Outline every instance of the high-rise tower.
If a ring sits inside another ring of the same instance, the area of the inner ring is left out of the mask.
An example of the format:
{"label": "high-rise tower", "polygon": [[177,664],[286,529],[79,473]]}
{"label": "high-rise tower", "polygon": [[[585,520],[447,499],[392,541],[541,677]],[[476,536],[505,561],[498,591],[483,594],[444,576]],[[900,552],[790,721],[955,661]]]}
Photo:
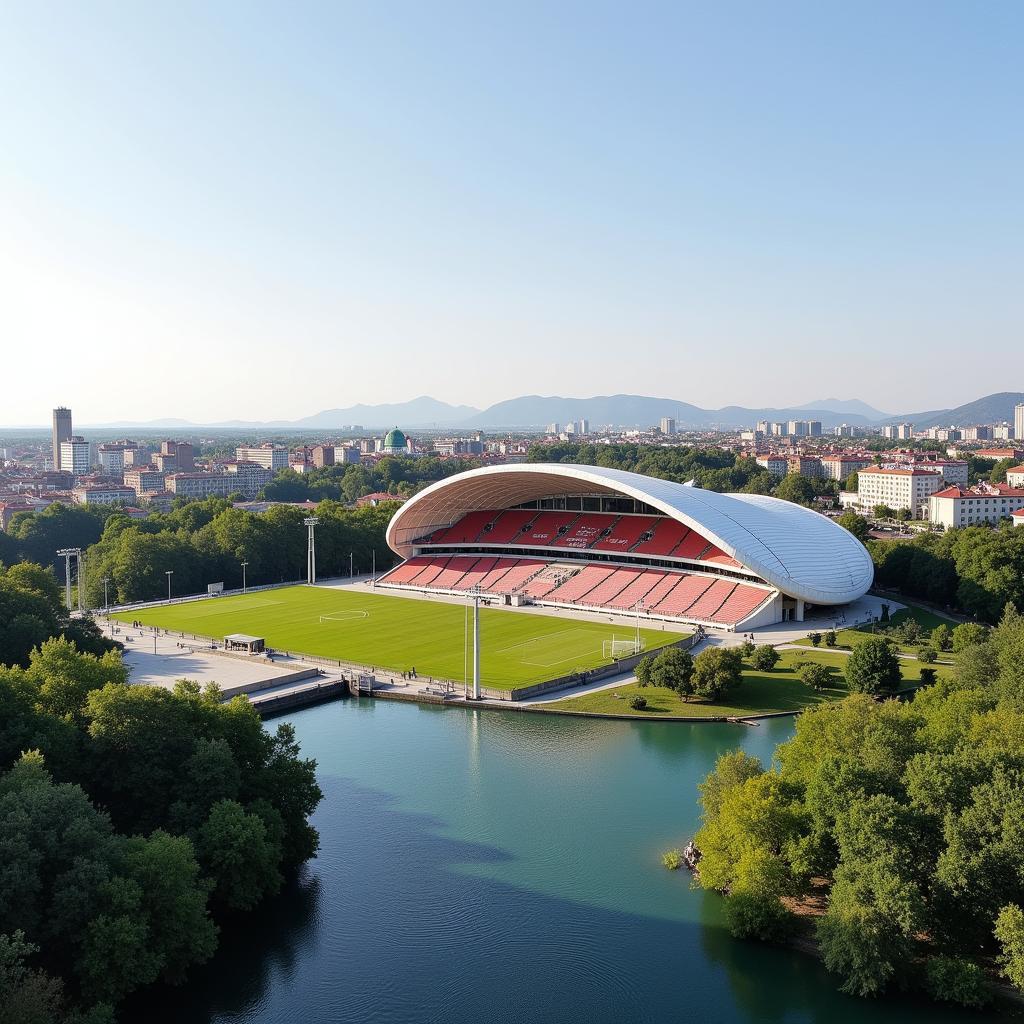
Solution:
{"label": "high-rise tower", "polygon": [[58,407],[53,410],[52,419],[52,435],[53,469],[59,471],[61,467],[61,445],[72,437],[72,416],[70,408]]}

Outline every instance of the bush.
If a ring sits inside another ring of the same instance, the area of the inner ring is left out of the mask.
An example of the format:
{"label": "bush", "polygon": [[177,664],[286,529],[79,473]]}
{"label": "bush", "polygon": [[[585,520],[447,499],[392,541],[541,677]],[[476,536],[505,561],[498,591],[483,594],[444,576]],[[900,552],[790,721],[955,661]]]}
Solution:
{"label": "bush", "polygon": [[983,643],[988,639],[988,629],[979,623],[968,622],[959,624],[952,630],[951,639],[952,650],[958,653],[970,646]]}
{"label": "bush", "polygon": [[757,647],[753,653],[751,660],[752,667],[759,671],[771,671],[779,661],[781,656],[777,650],[769,644],[765,644]]}
{"label": "bush", "polygon": [[820,645],[822,638],[821,634],[818,632],[813,632],[809,634],[808,638],[811,642],[812,646],[817,647]]}
{"label": "bush", "polygon": [[827,647],[832,648],[836,647],[837,643],[837,633],[833,630],[829,630],[824,635],[824,642]]}
{"label": "bush", "polygon": [[917,649],[916,654],[917,660],[926,664],[933,664],[937,659],[937,652],[932,646],[922,646]]}
{"label": "bush", "polygon": [[641,711],[646,710],[648,706],[648,703],[645,697],[639,695],[635,695],[629,699],[629,706],[632,710]]}
{"label": "bush", "polygon": [[920,681],[922,685],[930,685],[935,683],[938,674],[934,668],[922,667],[920,671]]}
{"label": "bush", "polygon": [[952,629],[947,625],[942,624],[931,631],[931,643],[937,651],[949,651],[952,646]]}
{"label": "bush", "polygon": [[951,1002],[968,1007],[981,1007],[989,1001],[984,972],[978,964],[965,958],[945,955],[937,955],[929,958],[926,965],[925,989],[934,1000]]}
{"label": "bush", "polygon": [[831,686],[832,674],[830,667],[817,662],[809,661],[800,666],[798,673],[802,682],[817,692]]}
{"label": "bush", "polygon": [[754,653],[756,649],[756,645],[751,640],[746,639],[740,647],[742,655],[745,660],[750,658]]}
{"label": "bush", "polygon": [[892,644],[883,637],[870,637],[855,646],[847,661],[845,675],[850,690],[855,693],[878,694],[892,691],[898,688],[902,680],[899,660]]}
{"label": "bush", "polygon": [[682,852],[676,848],[667,852],[662,855],[662,864],[669,870],[678,870],[683,864]]}

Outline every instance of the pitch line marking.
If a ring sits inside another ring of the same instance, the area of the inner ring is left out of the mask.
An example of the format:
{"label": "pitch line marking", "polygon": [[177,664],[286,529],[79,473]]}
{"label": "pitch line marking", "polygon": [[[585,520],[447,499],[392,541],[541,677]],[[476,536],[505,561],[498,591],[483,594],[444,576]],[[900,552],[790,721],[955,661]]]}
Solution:
{"label": "pitch line marking", "polygon": [[526,646],[569,634],[578,634],[584,632],[577,628],[572,628],[555,632],[531,638],[527,640],[499,649],[495,652],[500,654],[509,652],[517,648]]}

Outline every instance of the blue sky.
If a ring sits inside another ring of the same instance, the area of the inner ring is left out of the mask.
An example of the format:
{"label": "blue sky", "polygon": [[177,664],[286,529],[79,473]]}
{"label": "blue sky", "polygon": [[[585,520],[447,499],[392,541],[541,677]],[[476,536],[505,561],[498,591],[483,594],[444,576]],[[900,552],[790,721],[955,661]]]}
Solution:
{"label": "blue sky", "polygon": [[71,404],[80,422],[175,415],[197,420],[296,417],[324,408],[429,395],[482,406],[518,394],[650,393],[711,406],[802,403],[818,397],[858,397],[893,413],[959,404],[995,390],[1024,390],[1024,117],[1024,5],[1017,3],[483,4],[25,3],[5,4],[0,46],[0,366],[0,423],[42,423],[55,403]]}

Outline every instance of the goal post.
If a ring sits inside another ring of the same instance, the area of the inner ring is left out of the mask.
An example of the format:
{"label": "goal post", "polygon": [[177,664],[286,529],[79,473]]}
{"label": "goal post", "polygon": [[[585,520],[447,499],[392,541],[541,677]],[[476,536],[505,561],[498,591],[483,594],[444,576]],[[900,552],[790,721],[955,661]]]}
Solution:
{"label": "goal post", "polygon": [[602,644],[602,655],[605,660],[616,660],[638,654],[646,648],[643,640],[638,640],[634,637],[620,638],[614,637],[604,640]]}

